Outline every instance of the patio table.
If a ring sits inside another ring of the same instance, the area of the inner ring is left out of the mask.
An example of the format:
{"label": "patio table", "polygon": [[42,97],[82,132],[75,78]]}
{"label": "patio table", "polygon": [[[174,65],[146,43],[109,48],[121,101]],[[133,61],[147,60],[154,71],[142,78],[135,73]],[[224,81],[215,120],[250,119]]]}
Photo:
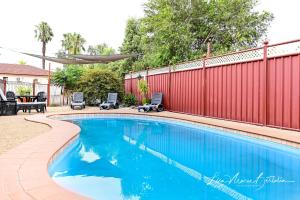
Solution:
{"label": "patio table", "polygon": [[[20,100],[22,102],[34,102],[38,97],[39,96],[33,95],[19,95],[15,97]],[[25,101],[24,100],[25,98]]]}

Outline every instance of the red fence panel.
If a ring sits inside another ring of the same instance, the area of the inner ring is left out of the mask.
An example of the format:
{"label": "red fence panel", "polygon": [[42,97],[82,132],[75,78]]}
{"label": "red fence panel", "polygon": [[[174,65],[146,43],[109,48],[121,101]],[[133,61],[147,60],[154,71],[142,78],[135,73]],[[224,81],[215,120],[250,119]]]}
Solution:
{"label": "red fence panel", "polygon": [[[291,52],[290,48],[282,47],[282,45],[292,45],[296,42],[300,43],[300,40],[288,42],[264,47],[226,55],[219,57],[213,57],[202,61],[209,64],[202,65],[200,61],[185,63],[180,65],[186,68],[168,72],[152,74],[146,77],[150,88],[150,93],[157,92],[162,92],[164,95],[164,104],[167,110],[178,112],[224,119],[264,125],[267,125],[291,129],[300,130],[300,54],[299,50],[300,46],[296,46],[296,52],[282,54],[282,52]],[[137,89],[137,78],[127,78],[125,81],[125,92],[131,92],[139,97],[139,101],[141,99]],[[231,59],[236,57],[237,61]],[[253,58],[247,60],[249,56]]]}
{"label": "red fence panel", "polygon": [[131,93],[131,79],[127,79],[124,81],[124,85],[125,93]]}
{"label": "red fence panel", "polygon": [[151,98],[151,95],[155,92],[162,92],[163,94],[163,103],[166,109],[168,109],[170,108],[169,95],[169,74],[167,73],[163,73],[165,74],[160,74],[148,76],[147,81],[148,79],[148,83],[150,90],[149,98]]}
{"label": "red fence panel", "polygon": [[170,110],[178,112],[189,113],[197,115],[202,115],[203,113],[204,102],[203,101],[203,91],[202,87],[203,81],[203,69],[196,69],[198,70],[178,71],[180,72],[171,73],[171,105]]}
{"label": "red fence panel", "polygon": [[300,115],[299,117],[300,109],[300,86],[300,54],[295,55],[280,57],[273,58],[269,60],[269,74],[268,97],[268,123],[273,126],[284,127],[295,129],[300,129]]}

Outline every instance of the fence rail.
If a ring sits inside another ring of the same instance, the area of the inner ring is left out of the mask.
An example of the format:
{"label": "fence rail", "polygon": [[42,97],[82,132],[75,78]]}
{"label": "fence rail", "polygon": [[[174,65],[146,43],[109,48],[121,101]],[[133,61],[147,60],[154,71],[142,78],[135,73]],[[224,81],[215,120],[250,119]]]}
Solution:
{"label": "fence rail", "polygon": [[272,45],[265,44],[263,47],[195,61],[152,70],[132,73],[125,76],[125,91],[130,92],[141,98],[137,89],[137,83],[139,75],[142,75],[148,82],[151,92],[163,92],[165,106],[168,110],[178,112],[244,122],[300,130],[300,40],[293,41]]}

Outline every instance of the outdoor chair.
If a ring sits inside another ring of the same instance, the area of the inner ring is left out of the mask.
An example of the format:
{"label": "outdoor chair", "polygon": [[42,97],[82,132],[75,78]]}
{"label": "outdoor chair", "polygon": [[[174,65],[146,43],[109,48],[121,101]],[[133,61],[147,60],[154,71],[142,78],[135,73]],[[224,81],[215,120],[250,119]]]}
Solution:
{"label": "outdoor chair", "polygon": [[152,96],[151,102],[150,104],[146,104],[142,106],[138,106],[138,112],[141,112],[139,111],[144,110],[144,112],[148,112],[152,110],[157,110],[155,111],[160,112],[164,110],[163,103],[162,105],[163,94],[161,93],[154,93]]}
{"label": "outdoor chair", "polygon": [[4,94],[1,88],[0,90],[0,115],[16,115],[17,113],[17,102],[14,100],[8,100]]}
{"label": "outdoor chair", "polygon": [[117,99],[118,95],[118,93],[108,93],[108,96],[106,102],[102,102],[104,103],[100,104],[100,107],[99,105],[100,109],[108,109],[112,108],[116,109],[119,108],[119,104]]}
{"label": "outdoor chair", "polygon": [[7,100],[16,100],[16,96],[14,92],[10,91],[8,91],[7,90],[6,95]]}
{"label": "outdoor chair", "polygon": [[85,108],[85,104],[84,97],[82,92],[74,92],[72,96],[71,107],[71,109],[75,109],[75,107],[80,107],[80,109],[81,109]]}
{"label": "outdoor chair", "polygon": [[47,110],[46,104],[47,105],[46,103],[47,99],[47,94],[46,93],[42,91],[43,92],[38,92],[37,95],[37,100],[36,98],[37,102],[44,102],[44,109]]}

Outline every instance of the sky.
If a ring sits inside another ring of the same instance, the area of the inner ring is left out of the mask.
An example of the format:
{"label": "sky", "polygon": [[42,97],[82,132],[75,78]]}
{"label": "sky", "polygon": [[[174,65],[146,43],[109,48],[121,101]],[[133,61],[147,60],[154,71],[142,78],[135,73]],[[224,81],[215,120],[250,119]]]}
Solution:
{"label": "sky", "polygon": [[[86,39],[88,45],[96,45],[104,42],[116,49],[120,47],[124,38],[126,22],[129,17],[136,17],[138,18],[143,16],[143,5],[147,0],[71,0],[1,0],[0,6],[1,10],[0,15],[0,46],[19,51],[41,54],[41,44],[34,37],[34,27],[42,21],[46,21],[51,27],[54,33],[54,37],[52,41],[47,44],[47,48],[46,55],[53,56],[60,48],[63,33],[72,32],[78,32]],[[270,27],[267,37],[271,44],[300,38],[300,29],[298,20],[300,19],[300,0],[260,0],[257,10],[266,10],[273,13],[275,18]],[[0,63],[17,63],[23,59],[27,64],[41,67],[41,60],[6,50],[0,49]],[[62,67],[59,64],[53,63],[51,68]]]}

